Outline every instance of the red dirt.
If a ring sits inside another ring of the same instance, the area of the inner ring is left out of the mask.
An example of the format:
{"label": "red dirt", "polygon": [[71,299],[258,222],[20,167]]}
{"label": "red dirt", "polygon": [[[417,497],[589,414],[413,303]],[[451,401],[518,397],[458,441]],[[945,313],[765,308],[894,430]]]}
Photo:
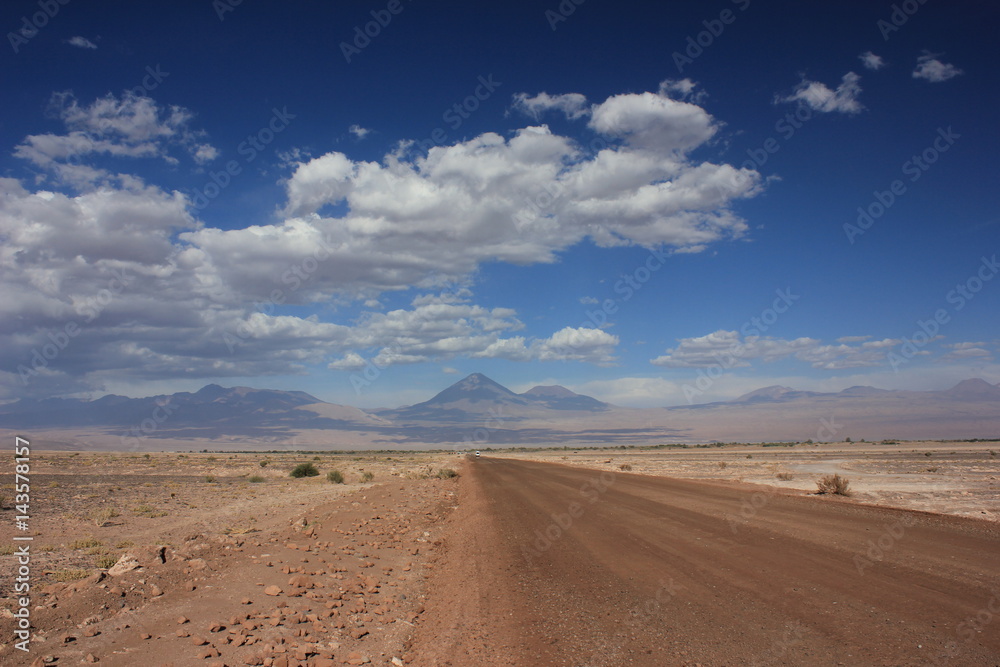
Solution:
{"label": "red dirt", "polygon": [[[258,533],[218,537],[196,534],[161,552],[148,546],[131,548],[143,567],[114,577],[102,572],[76,582],[50,585],[34,594],[33,640],[27,655],[8,644],[0,650],[1,665],[74,665],[91,662],[113,666],[262,665],[284,667],[291,665],[391,664],[391,659],[401,660],[422,608],[427,557],[436,542],[441,518],[453,508],[455,482],[440,480],[388,482],[325,502],[312,503],[278,519],[261,519]],[[7,643],[13,634],[11,619],[1,618],[0,629]]]}
{"label": "red dirt", "polygon": [[667,479],[533,462],[484,458],[467,464],[459,486],[460,509],[451,515],[441,561],[429,583],[430,594],[411,653],[415,665],[557,665],[594,667],[601,665],[1000,665],[1000,531],[996,523],[857,504],[840,498],[784,493],[749,485]]}

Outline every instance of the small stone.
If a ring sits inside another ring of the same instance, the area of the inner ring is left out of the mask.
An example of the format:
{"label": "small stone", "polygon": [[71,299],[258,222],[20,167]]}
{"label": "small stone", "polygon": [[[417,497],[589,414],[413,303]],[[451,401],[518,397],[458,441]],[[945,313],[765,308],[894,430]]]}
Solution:
{"label": "small stone", "polygon": [[264,590],[264,594],[271,596],[276,596],[282,594],[282,589],[276,585],[267,586]]}
{"label": "small stone", "polygon": [[157,597],[163,595],[163,592],[158,586],[154,585],[150,587],[150,596]]}
{"label": "small stone", "polygon": [[182,625],[187,623],[191,620],[184,616],[181,616],[177,618],[177,623]]}
{"label": "small stone", "polygon": [[89,663],[94,663],[99,662],[99,658],[94,655],[95,654],[89,653],[85,656],[85,661]]}
{"label": "small stone", "polygon": [[206,639],[198,635],[191,636],[191,643],[196,646],[201,646],[205,645],[209,643]]}
{"label": "small stone", "polygon": [[136,569],[141,566],[137,559],[130,554],[126,553],[113,565],[108,570],[108,575],[115,577]]}

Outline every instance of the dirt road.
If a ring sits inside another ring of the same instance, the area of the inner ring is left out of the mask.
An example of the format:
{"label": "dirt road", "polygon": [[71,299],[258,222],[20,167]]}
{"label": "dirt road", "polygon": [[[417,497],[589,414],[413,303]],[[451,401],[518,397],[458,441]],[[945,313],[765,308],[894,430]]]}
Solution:
{"label": "dirt road", "polygon": [[839,498],[791,495],[755,486],[667,479],[533,462],[484,458],[467,463],[447,542],[429,587],[430,597],[412,650],[414,665],[562,665],[584,667],[623,665],[1000,665],[1000,535],[995,523],[860,505]]}

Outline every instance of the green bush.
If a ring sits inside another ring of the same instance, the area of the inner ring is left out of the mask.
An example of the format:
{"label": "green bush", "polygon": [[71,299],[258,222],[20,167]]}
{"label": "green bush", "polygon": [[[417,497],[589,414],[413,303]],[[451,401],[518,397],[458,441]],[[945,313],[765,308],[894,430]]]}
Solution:
{"label": "green bush", "polygon": [[332,483],[339,484],[344,484],[344,477],[342,473],[338,470],[333,470],[327,473],[327,480]]}
{"label": "green bush", "polygon": [[290,472],[290,476],[297,478],[318,476],[320,473],[313,463],[300,463]]}

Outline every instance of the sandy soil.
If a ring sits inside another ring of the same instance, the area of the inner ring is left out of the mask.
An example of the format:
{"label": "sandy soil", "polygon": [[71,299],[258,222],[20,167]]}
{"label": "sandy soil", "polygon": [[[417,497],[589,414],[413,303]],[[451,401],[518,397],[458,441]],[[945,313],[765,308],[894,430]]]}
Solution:
{"label": "sandy soil", "polygon": [[[488,453],[481,461],[450,454],[256,454],[98,453],[35,451],[32,457],[32,652],[27,656],[12,647],[13,530],[5,527],[0,544],[0,665],[264,665],[399,664],[426,665],[727,665],[764,664],[1000,665],[996,614],[1000,614],[996,562],[1000,494],[997,443],[816,444]],[[811,496],[817,478],[832,472],[847,476],[854,494],[850,499]],[[12,474],[0,475],[3,526],[12,525]],[[287,472],[300,462],[313,462],[322,475],[295,480]],[[456,480],[435,477],[443,467],[466,471]],[[348,484],[331,484],[325,474],[336,468]]]}
{"label": "sandy soil", "polygon": [[490,456],[554,462],[603,470],[620,471],[624,465],[634,473],[681,478],[737,481],[805,492],[815,492],[817,480],[824,475],[838,474],[850,480],[853,501],[1000,521],[1000,442],[927,442],[919,441],[894,444],[848,443],[796,444],[792,446],[731,445],[721,447],[696,446],[655,450],[587,449],[526,452],[489,452]]}
{"label": "sandy soil", "polygon": [[794,491],[773,491],[743,510],[755,487],[732,482],[681,480],[487,456],[469,464],[460,484],[460,509],[449,518],[449,539],[430,583],[433,589],[414,644],[415,664],[477,666],[512,665],[608,666],[627,665],[1000,665],[1000,638],[994,617],[1000,613],[1000,579],[996,567],[1000,531],[994,522],[868,506],[835,497],[806,496]]}
{"label": "sandy soil", "polygon": [[[0,665],[72,665],[89,662],[113,665],[263,665],[390,664],[402,661],[425,595],[426,560],[440,537],[440,520],[453,509],[455,480],[433,476],[439,469],[458,467],[454,457],[426,455],[388,457],[358,456],[249,455],[169,454],[136,455],[35,452],[32,458],[32,622],[34,634],[28,656],[13,647],[13,574],[16,564],[9,547],[0,558],[0,594],[5,612],[0,620]],[[294,480],[287,473],[299,462],[313,462],[322,475]],[[3,525],[12,525],[10,475],[0,477],[6,498]],[[324,475],[335,468],[345,475],[347,484],[331,484]],[[374,475],[373,482],[360,482],[365,471]]]}

